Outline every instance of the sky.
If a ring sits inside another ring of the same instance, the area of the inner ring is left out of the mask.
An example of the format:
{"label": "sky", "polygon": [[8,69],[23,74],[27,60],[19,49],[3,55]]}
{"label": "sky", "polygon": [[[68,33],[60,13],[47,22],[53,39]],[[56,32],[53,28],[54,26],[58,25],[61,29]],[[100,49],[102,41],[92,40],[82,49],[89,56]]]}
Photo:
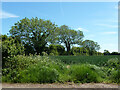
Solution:
{"label": "sky", "polygon": [[118,3],[116,2],[2,2],[2,11],[0,11],[0,19],[2,19],[2,34],[7,34],[13,25],[18,21],[26,17],[30,19],[33,17],[37,17],[41,19],[47,20],[51,20],[51,21],[59,26],[64,25],[64,24],[75,30],[79,30],[83,31],[85,38],[84,36],[84,40],[88,39],[97,42],[101,47],[100,51],[103,52],[105,49],[111,51],[109,52],[118,51]]}

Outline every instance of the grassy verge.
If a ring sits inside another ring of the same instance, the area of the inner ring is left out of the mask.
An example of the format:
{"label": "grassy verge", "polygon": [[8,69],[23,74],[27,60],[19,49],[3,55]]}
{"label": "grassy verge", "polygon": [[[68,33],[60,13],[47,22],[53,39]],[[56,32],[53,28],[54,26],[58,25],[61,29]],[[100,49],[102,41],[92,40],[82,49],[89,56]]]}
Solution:
{"label": "grassy verge", "polygon": [[[89,83],[93,82],[96,83],[100,82],[113,83],[118,83],[120,82],[118,70],[119,64],[118,58],[113,57],[106,57],[102,56],[100,59],[100,57],[90,56],[81,56],[71,56],[69,57],[65,56],[59,57],[61,56],[56,57],[36,56],[23,56],[19,55],[12,58],[6,63],[7,67],[4,69],[3,70],[3,75],[2,80],[3,82],[18,83],[53,83],[58,82],[63,83],[67,82],[82,83]],[[72,60],[76,62],[74,63],[69,63],[69,60]],[[98,65],[97,63],[101,63],[103,63]],[[63,61],[63,57],[65,57],[65,58]],[[66,59],[66,64],[64,61]],[[98,60],[101,60],[101,61],[98,62]],[[84,60],[83,59],[86,59],[86,61]],[[98,57],[98,59],[96,58]]]}

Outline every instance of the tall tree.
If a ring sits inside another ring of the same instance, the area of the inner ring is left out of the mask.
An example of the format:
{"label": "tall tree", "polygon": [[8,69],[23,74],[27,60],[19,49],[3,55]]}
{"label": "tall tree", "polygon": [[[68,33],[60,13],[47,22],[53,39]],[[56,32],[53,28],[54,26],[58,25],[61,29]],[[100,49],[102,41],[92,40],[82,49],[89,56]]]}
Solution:
{"label": "tall tree", "polygon": [[98,45],[98,43],[91,40],[86,40],[82,42],[82,46],[89,51],[89,55],[93,55],[94,53],[95,52],[100,49],[100,45]]}
{"label": "tall tree", "polygon": [[13,26],[12,27],[10,31],[10,33],[12,36],[13,37],[17,38],[17,39],[22,41],[25,46],[29,46],[29,47],[34,49],[31,50],[34,50],[37,54],[42,53],[42,52],[44,49],[46,44],[47,44],[49,37],[50,36],[54,33],[57,27],[55,27],[57,26],[50,21],[48,20],[39,19],[36,17],[37,18],[33,18],[31,19],[25,18],[19,21]]}
{"label": "tall tree", "polygon": [[77,31],[71,29],[67,26],[66,25],[62,25],[60,28],[57,38],[58,38],[58,42],[60,43],[64,43],[66,47],[68,55],[70,53],[71,45],[76,44],[80,44],[81,41],[84,36],[82,31],[79,30]]}

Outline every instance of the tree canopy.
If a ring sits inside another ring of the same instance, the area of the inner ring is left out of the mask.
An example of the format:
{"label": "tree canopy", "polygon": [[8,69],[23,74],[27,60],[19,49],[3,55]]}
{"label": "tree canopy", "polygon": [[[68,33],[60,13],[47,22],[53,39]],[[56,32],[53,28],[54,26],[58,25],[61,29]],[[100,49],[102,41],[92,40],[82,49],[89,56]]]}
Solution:
{"label": "tree canopy", "polygon": [[100,49],[100,45],[98,45],[98,43],[91,40],[86,40],[82,42],[82,46],[88,50],[90,55],[93,55],[93,53]]}
{"label": "tree canopy", "polygon": [[83,36],[84,38],[83,32],[79,30],[77,31],[74,30],[69,28],[68,26],[64,25],[60,26],[59,30],[60,28],[57,38],[58,36],[58,42],[60,43],[64,43],[64,44],[66,47],[68,54],[70,51],[71,45],[76,44],[80,44],[82,40]]}
{"label": "tree canopy", "polygon": [[55,29],[56,31],[57,26],[49,20],[38,19],[37,16],[36,18],[32,18],[32,19],[25,18],[21,20],[16,23],[15,24],[10,31],[11,36],[17,38],[17,39],[22,41],[25,46],[28,47],[32,48],[33,51],[37,52],[37,54],[42,53],[43,49],[44,51],[45,44],[46,46],[48,39],[49,41],[49,35],[50,37],[53,33],[54,35]]}
{"label": "tree canopy", "polygon": [[[71,50],[72,46],[74,46],[76,44],[81,46],[78,51],[81,53],[81,56],[84,52],[87,56],[89,51],[89,55],[93,55],[93,53],[100,49],[100,45],[98,45],[98,43],[91,40],[87,40],[83,41],[84,35],[82,31],[80,30],[76,30],[72,29],[66,25],[63,25],[59,27],[54,23],[53,23],[49,20],[38,19],[37,17],[35,18],[30,19],[25,17],[25,18],[21,20],[16,23],[12,27],[9,32],[10,32],[11,37],[16,40],[16,41],[20,43],[22,42],[23,46],[24,46],[25,50],[24,49],[26,55],[30,54],[29,53],[33,54],[37,53],[38,54],[42,54],[42,52],[49,52],[49,46],[47,45],[53,44],[54,48],[55,46],[54,45],[63,45],[63,43],[65,47],[67,51],[68,52],[64,51],[64,49],[62,48],[64,47],[58,46],[56,47],[59,48],[58,52],[60,49],[60,47],[63,51],[60,51],[70,55],[72,51]],[[57,49],[55,50],[51,50],[55,52],[56,51],[57,53]],[[5,35],[4,38],[5,39],[6,39]],[[59,54],[62,55],[62,54],[63,53]],[[74,47],[73,49],[75,49]]]}

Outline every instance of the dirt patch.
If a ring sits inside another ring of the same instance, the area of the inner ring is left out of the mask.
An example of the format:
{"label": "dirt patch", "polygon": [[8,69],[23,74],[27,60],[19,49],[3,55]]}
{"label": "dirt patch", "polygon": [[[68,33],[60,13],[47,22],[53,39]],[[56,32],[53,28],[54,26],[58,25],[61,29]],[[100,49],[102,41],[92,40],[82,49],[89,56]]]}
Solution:
{"label": "dirt patch", "polygon": [[55,83],[51,84],[36,84],[30,83],[22,84],[18,83],[14,84],[7,83],[3,83],[2,86],[2,88],[118,88],[118,85],[116,84],[111,84],[97,83],[93,83],[79,84],[70,83],[62,84]]}

